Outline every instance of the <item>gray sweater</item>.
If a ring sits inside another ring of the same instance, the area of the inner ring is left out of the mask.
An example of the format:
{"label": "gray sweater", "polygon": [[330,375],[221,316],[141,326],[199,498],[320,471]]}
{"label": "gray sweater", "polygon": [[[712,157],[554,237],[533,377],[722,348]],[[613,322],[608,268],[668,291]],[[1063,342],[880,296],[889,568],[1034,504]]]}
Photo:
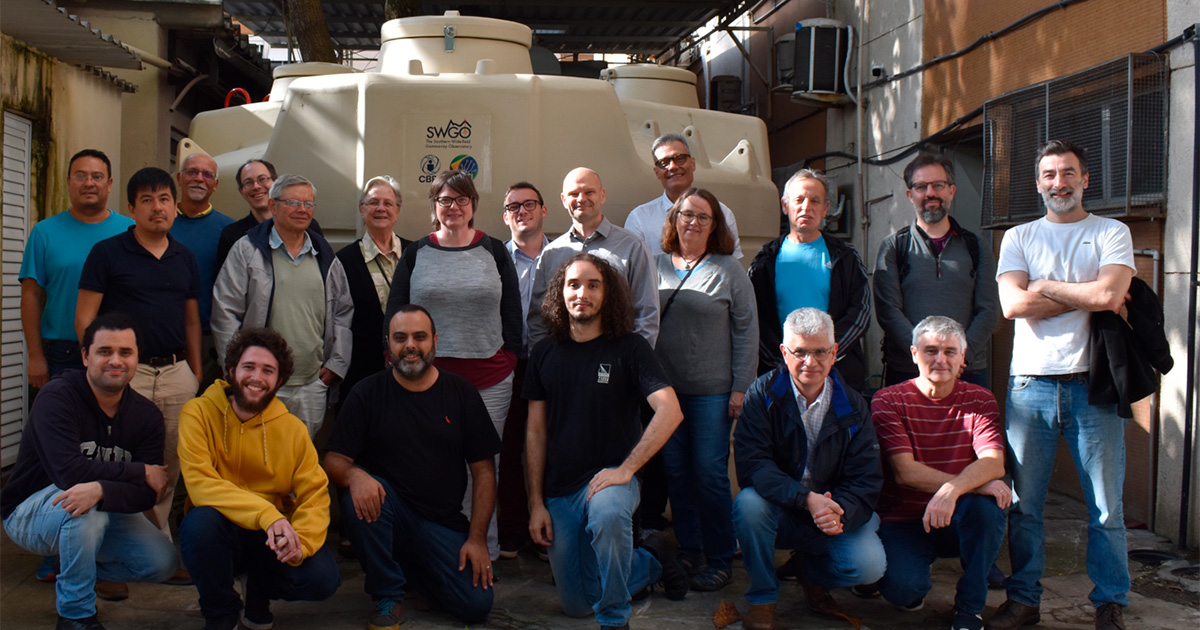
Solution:
{"label": "gray sweater", "polygon": [[[758,338],[758,322],[754,290],[741,264],[730,255],[713,255],[693,271],[662,318],[656,352],[677,392],[684,395],[712,395],[734,391],[745,392],[756,376]],[[664,306],[681,280],[671,262],[671,253],[656,255],[660,309]]]}

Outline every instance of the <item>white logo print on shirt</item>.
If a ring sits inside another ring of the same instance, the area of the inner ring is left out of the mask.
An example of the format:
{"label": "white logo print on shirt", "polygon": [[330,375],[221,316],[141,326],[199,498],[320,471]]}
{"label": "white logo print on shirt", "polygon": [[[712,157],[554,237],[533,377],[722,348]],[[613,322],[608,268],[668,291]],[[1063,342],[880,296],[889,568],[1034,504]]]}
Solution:
{"label": "white logo print on shirt", "polygon": [[611,371],[611,364],[599,364],[597,383],[602,384],[608,384],[609,382]]}

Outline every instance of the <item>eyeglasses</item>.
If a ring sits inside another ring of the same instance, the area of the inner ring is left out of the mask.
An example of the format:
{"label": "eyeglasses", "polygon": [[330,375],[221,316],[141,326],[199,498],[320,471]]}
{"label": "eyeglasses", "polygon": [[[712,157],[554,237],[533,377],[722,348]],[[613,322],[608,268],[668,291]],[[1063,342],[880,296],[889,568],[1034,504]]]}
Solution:
{"label": "eyeglasses", "polygon": [[471,203],[472,199],[467,196],[459,196],[457,197],[436,197],[435,201],[438,206],[444,208],[448,208],[452,205],[456,205],[460,207],[464,207]]}
{"label": "eyeglasses", "polygon": [[683,153],[659,159],[654,161],[655,166],[661,169],[665,169],[669,167],[672,162],[677,166],[683,166],[692,156],[686,153]]}
{"label": "eyeglasses", "polygon": [[296,199],[277,199],[276,201],[289,207],[294,209],[302,206],[307,210],[312,210],[316,204],[311,201],[303,201]]}
{"label": "eyeglasses", "polygon": [[529,199],[522,202],[513,202],[504,206],[504,211],[511,214],[518,214],[523,210],[526,212],[531,213],[537,210],[543,203],[536,199]]}
{"label": "eyeglasses", "polygon": [[210,171],[206,171],[194,168],[190,168],[181,172],[186,178],[193,178],[202,177],[204,180],[209,181],[216,179],[216,173]]}
{"label": "eyeglasses", "polygon": [[931,182],[915,182],[910,186],[910,190],[917,193],[923,193],[930,189],[936,192],[940,193],[944,191],[951,185],[948,181],[942,180]]}
{"label": "eyeglasses", "polygon": [[373,199],[362,204],[364,206],[374,209],[381,207],[388,209],[392,209],[398,207],[398,204],[390,200]]}
{"label": "eyeglasses", "polygon": [[91,182],[99,184],[104,182],[108,179],[107,175],[100,173],[93,173],[89,174],[82,171],[71,173],[71,179],[79,184],[90,180]]}
{"label": "eyeglasses", "polygon": [[802,363],[809,358],[814,358],[817,362],[822,362],[829,358],[831,351],[831,347],[813,349],[809,350],[803,348],[791,349],[784,346],[784,350]]}
{"label": "eyeglasses", "polygon": [[695,222],[700,226],[707,226],[712,223],[713,217],[709,215],[697,214],[691,211],[682,211],[678,213],[678,218],[685,223]]}
{"label": "eyeglasses", "polygon": [[249,188],[256,184],[265,187],[269,187],[275,181],[267,175],[262,175],[255,179],[246,179],[240,182],[240,188]]}

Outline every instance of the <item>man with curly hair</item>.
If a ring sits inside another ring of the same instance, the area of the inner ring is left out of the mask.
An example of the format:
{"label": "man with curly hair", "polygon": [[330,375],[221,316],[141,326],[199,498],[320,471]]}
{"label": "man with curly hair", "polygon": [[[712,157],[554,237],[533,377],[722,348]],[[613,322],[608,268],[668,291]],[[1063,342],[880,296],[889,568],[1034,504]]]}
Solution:
{"label": "man with curly hair", "polygon": [[[633,332],[633,309],[625,279],[607,261],[585,252],[569,258],[550,279],[540,313],[550,335],[532,348],[523,393],[530,402],[527,433],[527,472],[531,535],[535,543],[548,546],[551,565],[564,611],[574,617],[594,613],[601,628],[628,628],[631,595],[662,579],[668,599],[683,599],[689,580],[660,533],[653,534],[634,549],[632,515],[638,501],[640,483],[635,474],[664,445],[682,419],[679,403],[647,341]],[[654,415],[644,432],[640,419],[641,399],[654,409]]]}
{"label": "man with curly hair", "polygon": [[[330,516],[328,482],[305,426],[275,395],[294,370],[293,354],[282,336],[271,329],[252,327],[236,332],[223,355],[226,381],[217,379],[205,392],[185,405],[180,418],[179,453],[183,477],[189,491],[187,512],[180,527],[181,554],[197,587],[207,630],[231,630],[240,624],[249,629],[271,629],[274,620],[268,605],[272,599],[319,601],[330,597],[340,585],[340,574],[332,552],[325,542]],[[232,587],[235,574],[246,573],[244,614],[241,600]]]}

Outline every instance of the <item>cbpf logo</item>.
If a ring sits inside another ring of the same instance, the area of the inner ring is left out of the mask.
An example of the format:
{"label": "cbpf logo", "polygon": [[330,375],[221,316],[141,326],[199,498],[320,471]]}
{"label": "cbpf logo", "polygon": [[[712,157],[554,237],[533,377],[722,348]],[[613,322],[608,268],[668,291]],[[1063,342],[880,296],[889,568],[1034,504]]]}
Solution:
{"label": "cbpf logo", "polygon": [[450,169],[466,172],[474,179],[478,175],[479,165],[476,159],[469,155],[459,155],[452,160],[450,164]]}
{"label": "cbpf logo", "polygon": [[418,179],[420,183],[429,183],[433,181],[440,166],[440,159],[435,155],[430,154],[423,157],[420,164],[420,168],[421,174]]}

